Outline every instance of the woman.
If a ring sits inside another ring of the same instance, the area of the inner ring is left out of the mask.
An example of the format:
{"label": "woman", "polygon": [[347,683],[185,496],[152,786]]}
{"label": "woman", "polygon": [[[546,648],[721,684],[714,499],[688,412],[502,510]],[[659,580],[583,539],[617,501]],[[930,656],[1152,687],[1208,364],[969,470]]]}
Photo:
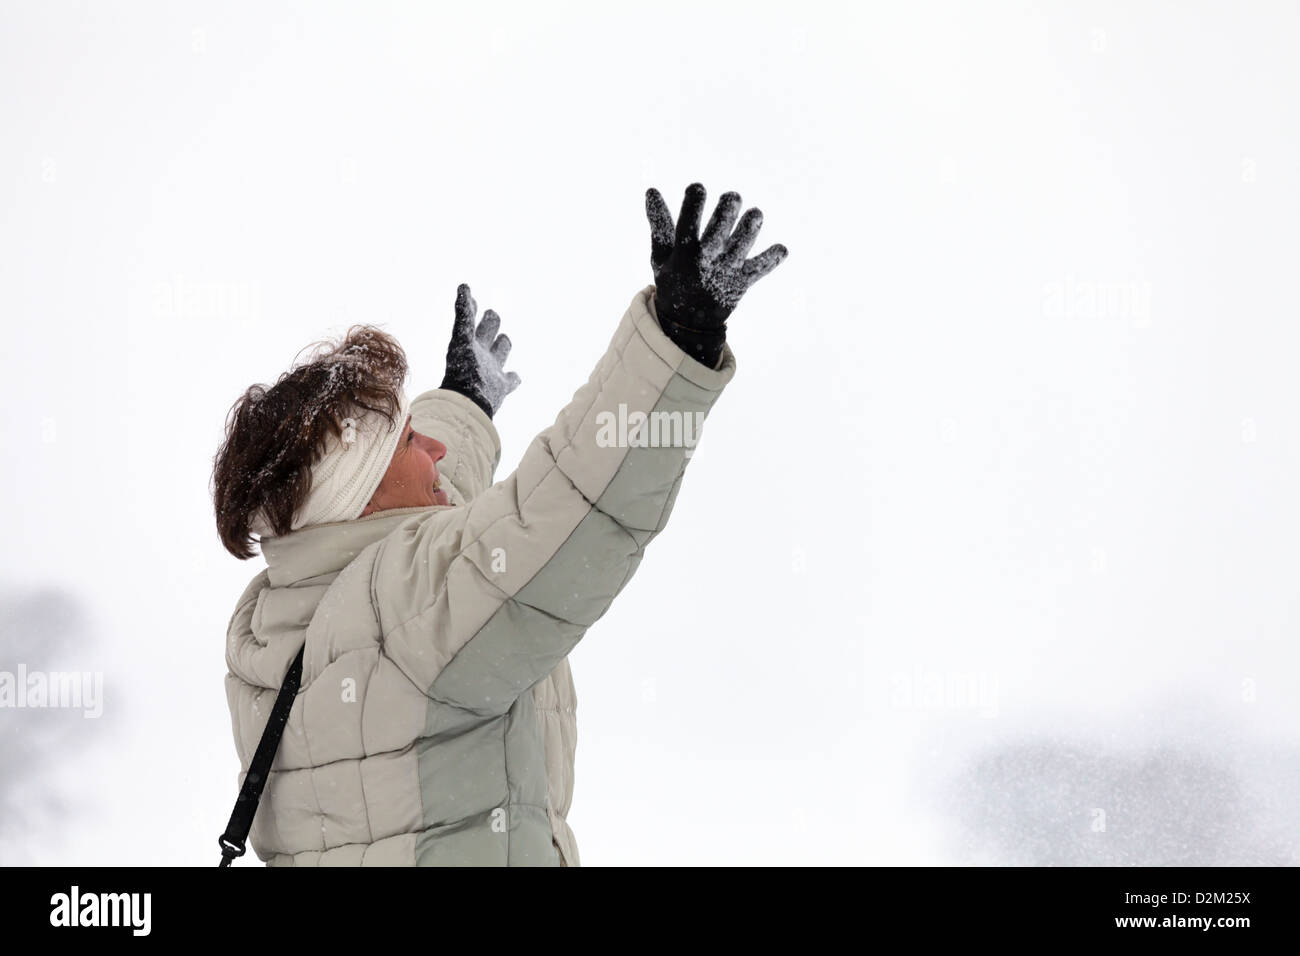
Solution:
{"label": "woman", "polygon": [[213,492],[218,530],[227,549],[243,560],[256,534],[267,565],[241,595],[228,628],[226,689],[243,780],[291,661],[303,650],[301,681],[249,837],[258,858],[271,865],[579,865],[578,848],[566,820],[573,784],[577,705],[566,656],[632,576],[648,543],[666,523],[690,453],[690,439],[647,441],[644,425],[617,433],[608,423],[702,419],[736,370],[724,322],[746,290],[787,256],[779,244],[746,261],[763,217],[751,208],[732,233],[742,201],[734,191],[723,195],[702,236],[698,234],[706,192],[698,182],[688,187],[677,226],[657,189],[646,192],[655,284],[637,292],[593,373],[549,427],[533,440],[514,474],[493,484],[501,446],[491,419],[520,377],[502,369],[511,346],[490,309],[475,328],[477,307],[466,284],[459,288],[443,386],[406,400],[406,357],[392,337],[363,325],[289,371],[272,387],[253,386],[232,408],[214,465]]}

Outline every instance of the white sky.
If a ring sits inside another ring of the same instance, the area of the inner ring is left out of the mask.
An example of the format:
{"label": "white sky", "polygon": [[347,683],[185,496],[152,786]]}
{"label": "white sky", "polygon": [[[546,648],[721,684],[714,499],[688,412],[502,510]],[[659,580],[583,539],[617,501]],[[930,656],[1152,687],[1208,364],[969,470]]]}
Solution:
{"label": "white sky", "polygon": [[[572,822],[584,863],[1297,862],[1298,695],[1300,392],[1297,375],[1300,238],[1300,13],[1294,3],[854,4],[835,3],[93,4],[0,3],[0,313],[4,317],[5,529],[0,665],[104,671],[104,724],[61,724],[57,744],[12,757],[3,797],[30,815],[0,832],[0,862],[214,865],[239,772],[223,690],[225,626],[239,592],[263,564],[231,559],[215,535],[207,481],[227,408],[248,384],[274,380],[303,346],[358,321],[383,324],[412,357],[411,394],[438,385],[458,282],[501,316],[523,384],[499,412],[504,476],[587,375],[634,294],[652,281],[643,191],[656,185],[676,214],[687,183],[737,192],[766,216],[754,253],[781,241],[791,256],[743,300],[730,325],[739,372],[714,410],[669,524],[620,598],[571,655],[581,715]],[[49,731],[54,714],[0,709],[0,741]],[[45,632],[73,635],[56,666]]]}

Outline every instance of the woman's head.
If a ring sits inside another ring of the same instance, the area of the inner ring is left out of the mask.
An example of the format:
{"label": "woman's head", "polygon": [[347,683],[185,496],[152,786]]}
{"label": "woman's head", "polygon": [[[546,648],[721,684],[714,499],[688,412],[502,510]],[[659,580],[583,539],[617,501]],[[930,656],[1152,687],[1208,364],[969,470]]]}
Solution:
{"label": "woman's head", "polygon": [[[293,531],[295,515],[311,498],[319,505],[320,475],[313,495],[312,468],[323,460],[339,489],[337,499],[363,485],[366,512],[398,505],[384,504],[371,508],[382,487],[385,502],[399,489],[409,496],[416,470],[439,449],[431,440],[410,439],[403,385],[408,369],[405,353],[395,339],[371,325],[350,328],[341,340],[318,343],[271,387],[253,385],[233,404],[226,419],[225,438],[214,459],[212,490],[218,532],[226,549],[240,559],[252,557],[253,530],[279,535]],[[398,454],[403,442],[413,442],[415,448]],[[344,448],[351,457],[344,466],[339,457]],[[392,478],[393,466],[400,456],[403,463]],[[359,425],[345,430],[348,417]]]}

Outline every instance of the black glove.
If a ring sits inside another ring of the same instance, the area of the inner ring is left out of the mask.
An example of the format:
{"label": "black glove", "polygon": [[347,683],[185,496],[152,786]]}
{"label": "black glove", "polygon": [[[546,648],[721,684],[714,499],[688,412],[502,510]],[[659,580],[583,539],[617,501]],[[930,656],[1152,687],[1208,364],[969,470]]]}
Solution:
{"label": "black glove", "polygon": [[709,368],[716,368],[725,340],[726,320],[749,287],[776,267],[788,254],[786,247],[777,243],[752,259],[744,259],[756,239],[763,220],[761,210],[752,207],[741,220],[735,232],[731,231],[742,203],[738,192],[723,193],[702,237],[697,235],[706,196],[704,185],[695,182],[687,188],[676,228],[671,213],[659,192],[653,187],[646,192],[646,211],[652,231],[652,267],[656,283],[655,306],[664,333],[685,352]]}
{"label": "black glove", "polygon": [[455,310],[455,323],[447,353],[445,377],[440,387],[458,392],[473,400],[491,419],[506,396],[520,384],[521,378],[514,372],[505,372],[502,367],[512,347],[507,335],[497,334],[500,324],[499,316],[492,310],[487,310],[475,330],[476,303],[467,284],[461,284],[458,288]]}

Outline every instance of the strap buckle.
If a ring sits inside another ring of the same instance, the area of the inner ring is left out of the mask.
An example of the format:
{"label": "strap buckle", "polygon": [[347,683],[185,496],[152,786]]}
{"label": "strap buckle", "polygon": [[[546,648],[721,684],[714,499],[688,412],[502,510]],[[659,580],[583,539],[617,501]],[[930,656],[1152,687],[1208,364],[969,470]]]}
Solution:
{"label": "strap buckle", "polygon": [[221,866],[228,866],[233,859],[243,855],[246,851],[246,847],[243,841],[235,841],[230,839],[223,833],[218,840],[219,846],[221,847],[223,855]]}

